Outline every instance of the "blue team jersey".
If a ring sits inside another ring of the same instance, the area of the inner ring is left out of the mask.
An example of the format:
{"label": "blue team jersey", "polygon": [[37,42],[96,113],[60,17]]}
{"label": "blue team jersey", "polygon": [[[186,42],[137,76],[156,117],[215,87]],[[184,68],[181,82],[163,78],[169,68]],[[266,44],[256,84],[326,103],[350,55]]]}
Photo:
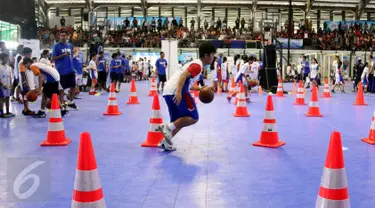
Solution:
{"label": "blue team jersey", "polygon": [[116,66],[118,66],[117,61],[116,59],[112,59],[110,65],[110,72],[118,73],[117,72],[118,68],[113,68]]}
{"label": "blue team jersey", "polygon": [[155,64],[157,68],[158,74],[162,75],[166,75],[166,73],[167,61],[164,59],[159,59],[155,62],[157,63]]}
{"label": "blue team jersey", "polygon": [[70,56],[65,56],[62,58],[55,60],[55,67],[60,74],[61,75],[68,74],[73,72],[73,66],[72,55],[73,57],[72,50],[72,46],[68,43],[62,43],[60,42],[54,45],[52,56],[53,57],[59,56],[67,52],[70,53]]}
{"label": "blue team jersey", "polygon": [[118,68],[116,68],[116,73],[120,74],[124,72],[123,71],[122,67],[123,69],[122,65],[123,61],[122,63],[122,58],[118,58],[117,60],[116,58],[116,65],[118,66],[122,66]]}
{"label": "blue team jersey", "polygon": [[302,63],[304,66],[304,74],[306,74],[310,73],[310,69],[309,62],[306,61]]}
{"label": "blue team jersey", "polygon": [[104,57],[99,57],[98,60],[98,66],[97,67],[98,71],[105,71],[106,63],[106,61]]}
{"label": "blue team jersey", "polygon": [[122,64],[123,72],[130,70],[129,62],[128,59],[124,58],[122,60]]}
{"label": "blue team jersey", "polygon": [[82,74],[83,72],[82,73],[83,65],[82,67],[83,61],[83,57],[82,52],[79,52],[79,55],[77,57],[73,58],[73,67],[77,74]]}

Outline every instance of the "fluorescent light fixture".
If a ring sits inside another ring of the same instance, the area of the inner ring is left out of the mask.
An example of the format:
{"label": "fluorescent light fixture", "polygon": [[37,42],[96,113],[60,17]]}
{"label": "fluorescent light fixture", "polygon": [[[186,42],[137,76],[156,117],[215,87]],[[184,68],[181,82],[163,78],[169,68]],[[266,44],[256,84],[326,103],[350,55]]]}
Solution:
{"label": "fluorescent light fixture", "polygon": [[356,4],[351,4],[349,3],[345,4],[347,3],[344,4],[340,3],[342,4],[330,3],[314,3],[313,6],[318,7],[355,7],[358,5]]}
{"label": "fluorescent light fixture", "polygon": [[168,4],[174,4],[178,3],[185,4],[196,4],[197,2],[197,0],[147,0],[147,3],[153,3]]}
{"label": "fluorescent light fixture", "polygon": [[130,3],[141,3],[141,0],[94,0],[94,3],[112,4],[113,3],[125,3],[123,4]]}
{"label": "fluorescent light fixture", "polygon": [[247,0],[243,1],[240,1],[236,0],[238,1],[224,0],[202,0],[201,3],[206,4],[216,4],[220,3],[229,5],[230,4],[252,4],[252,1]]}
{"label": "fluorescent light fixture", "polygon": [[[280,2],[282,1],[277,2],[263,1],[258,1],[257,3],[258,5],[267,6],[267,5],[274,6],[288,6],[289,4],[289,2]],[[305,2],[292,2],[292,5],[297,6],[305,6]]]}
{"label": "fluorescent light fixture", "polygon": [[44,1],[48,4],[74,4],[81,3],[85,3],[85,1],[83,0],[46,0]]}

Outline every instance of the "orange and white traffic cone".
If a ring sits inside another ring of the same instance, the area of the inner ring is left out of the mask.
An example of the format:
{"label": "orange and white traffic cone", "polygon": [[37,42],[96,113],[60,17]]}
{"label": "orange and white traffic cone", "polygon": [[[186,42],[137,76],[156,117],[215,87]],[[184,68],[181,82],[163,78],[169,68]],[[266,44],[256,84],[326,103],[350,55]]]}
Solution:
{"label": "orange and white traffic cone", "polygon": [[112,83],[110,89],[109,97],[108,100],[108,104],[107,109],[105,113],[102,114],[105,115],[110,115],[115,116],[123,114],[119,111],[118,106],[115,90],[115,85],[116,84]]}
{"label": "orange and white traffic cone", "polygon": [[263,123],[263,127],[260,138],[260,141],[253,143],[253,146],[257,146],[275,148],[285,145],[285,142],[279,140],[278,134],[276,126],[276,120],[274,116],[274,109],[273,104],[272,97],[270,94],[267,99],[266,110],[264,119]]}
{"label": "orange and white traffic cone", "polygon": [[311,117],[322,117],[318,103],[318,95],[317,88],[314,84],[313,87],[311,99],[309,104],[308,113],[307,112],[306,116]]}
{"label": "orange and white traffic cone", "polygon": [[305,97],[303,85],[302,81],[300,79],[299,83],[298,90],[297,88],[296,101],[295,100],[294,105],[306,105],[305,101]]}
{"label": "orange and white traffic cone", "polygon": [[315,206],[317,208],[349,208],[350,206],[347,180],[342,147],[341,134],[338,132],[332,132],[325,165],[322,176],[321,183]]}
{"label": "orange and white traffic cone", "polygon": [[41,146],[64,146],[68,145],[71,141],[71,139],[66,138],[63,122],[61,115],[60,105],[59,103],[58,96],[57,94],[53,94],[52,99],[49,122],[48,123],[48,129],[47,136],[46,140],[41,143]]}
{"label": "orange and white traffic cone", "polygon": [[76,170],[74,187],[72,199],[72,208],[106,208],[106,204],[105,202],[96,161],[91,139],[89,132],[85,132],[80,135],[80,142],[78,154],[78,158]]}
{"label": "orange and white traffic cone", "polygon": [[163,133],[157,130],[159,126],[163,124],[163,121],[161,115],[160,109],[160,105],[158,95],[154,95],[152,106],[152,112],[150,120],[150,126],[147,137],[146,141],[143,142],[141,146],[144,147],[158,147],[159,142],[164,138]]}
{"label": "orange and white traffic cone", "polygon": [[357,94],[355,103],[353,105],[365,106],[369,105],[365,103],[364,96],[363,87],[362,82],[359,82],[358,87],[358,92]]}
{"label": "orange and white traffic cone", "polygon": [[135,81],[136,80],[132,79],[130,92],[129,99],[127,103],[128,104],[140,104],[138,100],[138,98],[136,92],[136,88]]}
{"label": "orange and white traffic cone", "polygon": [[282,83],[282,79],[280,78],[279,78],[277,90],[276,95],[276,97],[284,97],[284,95]]}
{"label": "orange and white traffic cone", "polygon": [[371,125],[370,126],[370,130],[368,138],[364,138],[361,140],[369,144],[375,145],[375,110],[372,117]]}
{"label": "orange and white traffic cone", "polygon": [[150,97],[158,94],[157,91],[157,84],[154,76],[152,76],[151,85],[151,86],[148,96],[150,96]]}
{"label": "orange and white traffic cone", "polygon": [[236,97],[234,104],[235,105],[237,106],[239,97],[240,95],[240,90],[242,85],[242,81],[240,80],[237,85],[236,90],[236,95],[235,93]]}
{"label": "orange and white traffic cone", "polygon": [[238,102],[236,108],[236,112],[232,115],[235,117],[248,117],[251,115],[248,112],[246,104],[246,99],[244,89],[244,87],[241,83],[240,88],[240,92],[238,94]]}
{"label": "orange and white traffic cone", "polygon": [[296,81],[294,81],[294,82],[291,94],[293,95],[296,94],[296,89],[297,85],[296,87]]}
{"label": "orange and white traffic cone", "polygon": [[332,98],[330,91],[329,81],[327,77],[325,80],[325,82],[324,89],[322,97],[325,98]]}

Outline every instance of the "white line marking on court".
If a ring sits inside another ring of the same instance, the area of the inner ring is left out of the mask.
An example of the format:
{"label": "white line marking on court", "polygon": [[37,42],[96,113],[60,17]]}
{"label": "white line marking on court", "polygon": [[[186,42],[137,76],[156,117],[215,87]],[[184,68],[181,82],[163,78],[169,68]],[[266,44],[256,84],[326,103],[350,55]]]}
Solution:
{"label": "white line marking on court", "polygon": [[342,147],[342,150],[345,151],[349,150],[350,149],[346,147]]}

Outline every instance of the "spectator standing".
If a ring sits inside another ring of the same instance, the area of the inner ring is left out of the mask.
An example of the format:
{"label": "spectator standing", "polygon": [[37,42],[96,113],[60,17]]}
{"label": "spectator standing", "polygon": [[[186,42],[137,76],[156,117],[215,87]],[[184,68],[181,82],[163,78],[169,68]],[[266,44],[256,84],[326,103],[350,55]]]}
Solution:
{"label": "spectator standing", "polygon": [[125,29],[128,29],[130,24],[130,22],[127,17],[126,17],[124,21],[124,25]]}
{"label": "spectator standing", "polygon": [[60,18],[60,23],[61,27],[65,27],[66,20],[65,19],[63,15],[61,19]]}
{"label": "spectator standing", "polygon": [[152,17],[151,24],[152,30],[155,31],[156,27],[156,21],[154,17]]}
{"label": "spectator standing", "polygon": [[369,55],[369,69],[368,82],[369,80],[368,88],[367,92],[372,93],[374,93],[375,91],[375,84],[374,80],[375,82],[374,73],[374,63],[373,56],[371,55]]}
{"label": "spectator standing", "polygon": [[[76,83],[76,79],[72,61],[73,58],[72,47],[67,41],[68,36],[66,31],[60,31],[60,42],[56,43],[53,48],[52,59],[55,63],[55,67],[60,75],[60,83],[63,89],[60,92],[60,98],[63,103],[64,100],[64,90],[70,88],[70,92],[69,101],[67,104],[67,106],[72,108],[78,110],[78,108],[74,102]],[[62,106],[65,107],[65,102]]]}
{"label": "spectator standing", "polygon": [[241,21],[241,29],[242,31],[245,27],[246,22],[244,18],[242,18]]}
{"label": "spectator standing", "polygon": [[159,93],[160,84],[161,82],[161,92],[163,92],[164,88],[164,84],[167,80],[166,79],[166,69],[168,65],[167,61],[164,59],[165,55],[164,52],[160,52],[160,57],[156,62],[155,67],[156,65],[156,74],[158,77],[157,89]]}
{"label": "spectator standing", "polygon": [[191,26],[191,30],[194,30],[195,26],[195,21],[193,16],[192,19],[190,22]]}
{"label": "spectator standing", "polygon": [[222,26],[222,22],[220,18],[221,17],[219,17],[216,24],[216,28],[219,30],[221,30]]}

